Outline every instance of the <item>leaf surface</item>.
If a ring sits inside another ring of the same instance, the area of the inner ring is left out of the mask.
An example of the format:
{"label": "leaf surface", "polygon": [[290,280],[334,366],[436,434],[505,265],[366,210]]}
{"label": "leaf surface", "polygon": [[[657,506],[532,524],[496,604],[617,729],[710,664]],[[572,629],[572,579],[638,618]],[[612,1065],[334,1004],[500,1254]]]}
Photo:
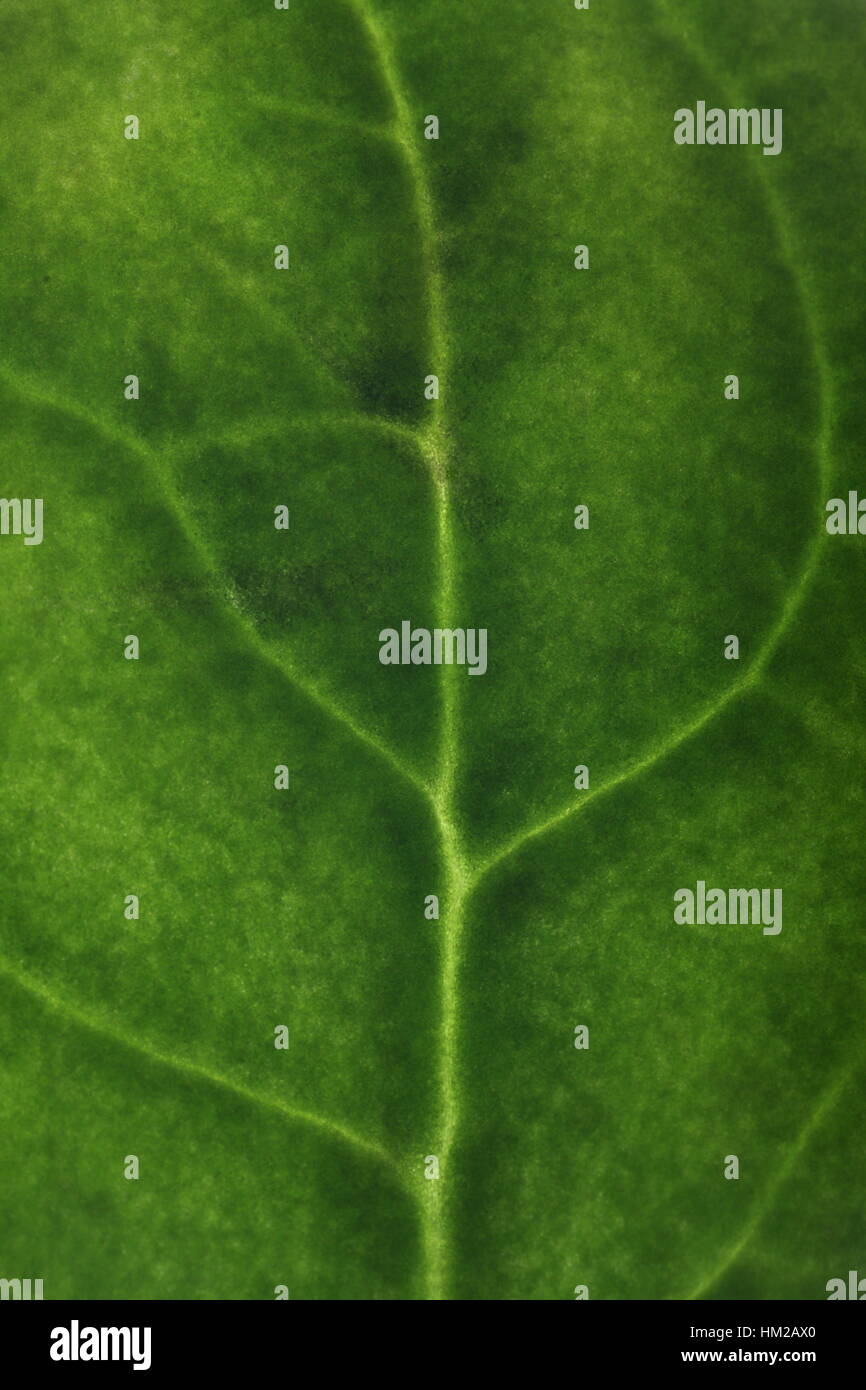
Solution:
{"label": "leaf surface", "polygon": [[[5,497],[45,497],[45,543],[0,537],[6,637],[3,669],[2,1135],[4,1271],[44,1278],[48,1298],[270,1298],[281,1283],[298,1299],[559,1299],[586,1283],[592,1298],[814,1298],[862,1258],[864,1222],[854,1180],[862,1141],[863,538],[825,536],[824,503],[862,479],[857,393],[863,342],[862,237],[854,194],[864,172],[860,7],[729,3],[720,22],[678,0],[635,6],[336,0],[292,4],[59,2],[47,12],[7,0],[0,32],[18,58],[5,91],[2,417]],[[784,108],[785,150],[675,147],[672,112],[701,98],[720,105]],[[784,889],[783,931],[676,926],[672,894],[698,881]],[[489,670],[380,665],[378,632],[401,624],[489,629]],[[122,659],[126,634],[140,637],[140,661]],[[590,271],[574,271],[575,245],[590,246]],[[141,400],[123,399],[126,374],[140,376]],[[740,636],[740,661],[722,659],[727,634]],[[740,1181],[723,1180],[726,1155],[740,1156]],[[140,1180],[123,1180],[125,1155],[140,1157]],[[141,896],[140,920],[122,917],[128,893]],[[741,400],[723,399],[727,374],[740,376]],[[139,115],[140,140],[122,138],[127,114]],[[590,767],[590,789],[574,790],[575,765]]]}

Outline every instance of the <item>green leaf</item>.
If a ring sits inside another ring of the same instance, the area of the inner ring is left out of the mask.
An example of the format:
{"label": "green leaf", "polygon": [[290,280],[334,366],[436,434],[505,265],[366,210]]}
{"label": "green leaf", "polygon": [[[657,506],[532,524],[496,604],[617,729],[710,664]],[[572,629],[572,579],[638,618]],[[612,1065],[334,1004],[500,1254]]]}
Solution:
{"label": "green leaf", "polygon": [[[568,1299],[584,1284],[591,1298],[824,1298],[827,1281],[863,1264],[866,1234],[857,1177],[866,1124],[862,1095],[863,537],[828,537],[823,504],[862,485],[863,234],[858,200],[865,160],[858,67],[866,21],[854,0],[732,3],[697,13],[685,0],[502,3],[319,0],[72,5],[6,0],[0,36],[16,60],[3,91],[3,496],[44,498],[44,543],[0,535],[4,603],[0,1154],[4,1277],[43,1277],[46,1298],[270,1299],[281,1284],[297,1299]],[[674,145],[673,111],[696,103],[784,109],[784,152]],[[489,670],[380,664],[378,633],[402,623],[488,629]],[[673,893],[697,884],[783,889],[783,930],[675,924]],[[740,636],[739,661],[723,659],[726,635]],[[741,399],[724,400],[727,374],[740,376]],[[574,270],[575,245],[590,247],[590,269]]]}

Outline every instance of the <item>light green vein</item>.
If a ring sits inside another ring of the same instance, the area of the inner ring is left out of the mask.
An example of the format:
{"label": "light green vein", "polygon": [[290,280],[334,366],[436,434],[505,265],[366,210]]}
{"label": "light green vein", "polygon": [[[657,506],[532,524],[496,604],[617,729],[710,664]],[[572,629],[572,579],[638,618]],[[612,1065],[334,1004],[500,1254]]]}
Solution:
{"label": "light green vein", "polygon": [[351,403],[353,395],[350,385],[339,376],[337,370],[314,344],[301,334],[299,330],[287,317],[284,311],[269,299],[264,292],[260,279],[250,271],[240,269],[229,262],[222,255],[205,245],[200,250],[201,259],[210,266],[226,291],[241,302],[246,313],[252,306],[262,321],[279,333],[286,336],[319,379],[323,385]]}
{"label": "light green vein", "polygon": [[[699,714],[598,787],[562,807],[558,812],[516,833],[475,866],[472,879],[473,888],[497,866],[535,840],[584,812],[593,802],[653,768],[715,721],[733,702],[760,683],[773,656],[801,608],[819,566],[826,536],[821,503],[826,499],[831,477],[831,448],[835,408],[832,374],[817,310],[793,242],[787,216],[762,156],[748,163],[760,188],[783,264],[796,291],[807,332],[812,371],[818,385],[818,419],[814,449],[817,485],[815,529],[805,551],[801,568],[776,617],[744,675]],[[709,71],[706,60],[691,41],[677,31],[671,31],[693,61],[721,91],[723,86]]]}
{"label": "light green vein", "polygon": [[0,364],[0,378],[33,404],[59,411],[89,427],[106,440],[127,450],[143,461],[153,471],[169,511],[196,557],[204,573],[225,600],[219,610],[261,662],[271,667],[291,685],[361,743],[376,754],[429,801],[430,789],[418,774],[370,731],[356,721],[353,716],[298,670],[292,662],[272,651],[236,602],[214,558],[181,501],[172,477],[160,453],[72,400],[45,389],[4,364]]}
{"label": "light green vein", "polygon": [[[835,416],[835,396],[833,376],[814,294],[809,285],[806,263],[810,258],[799,254],[792,235],[788,213],[779,195],[774,177],[763,154],[750,151],[745,165],[751,172],[763,198],[780,251],[782,261],[795,288],[806,328],[812,368],[818,387],[819,411],[814,450],[817,465],[816,514],[815,528],[798,577],[788,594],[774,623],[743,680],[731,693],[731,698],[759,682],[786,632],[790,629],[815,576],[827,537],[823,504],[826,500],[832,476],[831,456],[832,438]],[[664,0],[656,0],[657,12],[662,15],[669,31],[709,82],[717,86],[727,106],[732,104],[727,92],[732,80],[728,75],[717,76],[703,51],[688,32],[677,27]]]}
{"label": "light green vein", "polygon": [[586,811],[591,804],[648,771],[698,734],[721,713],[744,688],[744,682],[732,688],[687,726],[678,728],[667,740],[653,746],[641,757],[626,765],[619,773],[583,794],[577,802],[569,804],[553,815],[516,834],[475,867],[472,882],[473,888],[497,866],[532,842]]}
{"label": "light green vein", "polygon": [[819,1099],[765,1190],[762,1198],[740,1235],[728,1248],[717,1263],[685,1299],[692,1300],[700,1299],[716,1284],[739,1257],[770,1213],[780,1190],[807,1149],[815,1133],[834,1108],[859,1065],[858,1059],[844,1068]]}
{"label": "light green vein", "polygon": [[[423,1211],[428,1296],[432,1300],[447,1299],[451,1245],[447,1191],[451,1157],[459,1125],[458,1050],[458,981],[468,877],[454,810],[459,756],[459,693],[457,667],[442,664],[439,669],[441,715],[437,772],[434,788],[443,867],[443,911],[440,922],[439,1020],[437,1069],[438,1115],[434,1150],[439,1158],[442,1179],[426,1183]],[[450,385],[450,359],[443,279],[433,198],[425,163],[420,152],[422,112],[413,113],[403,88],[389,37],[370,5],[363,0],[345,0],[366,36],[393,107],[394,137],[404,156],[413,195],[427,295],[429,373],[440,377],[440,399],[431,402],[423,446],[434,491],[438,569],[435,606],[439,626],[454,626],[457,595],[456,564],[450,484],[451,451],[445,416],[445,403]]]}
{"label": "light green vein", "polygon": [[289,102],[282,98],[253,91],[247,98],[248,104],[252,107],[270,114],[308,122],[332,129],[341,134],[353,135],[361,139],[394,143],[393,128],[365,123],[352,116],[345,116],[332,112],[328,108]]}
{"label": "light green vein", "polygon": [[159,1051],[139,1039],[126,1036],[101,1019],[94,1016],[56,995],[43,983],[20,971],[6,959],[0,959],[0,974],[29,995],[77,1026],[145,1058],[150,1062],[219,1088],[261,1109],[272,1111],[285,1119],[313,1128],[384,1166],[401,1187],[405,1187],[403,1175],[395,1159],[373,1141],[336,1121],[255,1091],[221,1074],[190,1060]]}
{"label": "light green vein", "polygon": [[[449,477],[450,445],[445,422],[445,400],[449,387],[450,352],[446,323],[443,277],[440,263],[434,205],[427,172],[418,146],[421,141],[421,113],[413,114],[403,90],[392,48],[383,27],[365,0],[345,0],[359,21],[377,61],[393,107],[393,137],[405,160],[414,201],[427,298],[429,372],[440,377],[440,397],[430,403],[429,419],[423,434],[425,455],[435,491],[438,567],[437,611],[442,626],[452,621],[456,597],[456,570]],[[443,708],[437,793],[443,806],[452,804],[457,764],[457,668],[442,664],[439,669]],[[423,382],[416,383],[420,396]]]}
{"label": "light green vein", "polygon": [[242,447],[264,440],[287,435],[292,432],[335,431],[367,431],[411,449],[423,460],[424,436],[415,428],[384,416],[355,411],[334,412],[324,411],[297,414],[287,417],[264,417],[259,415],[214,433],[199,435],[185,442],[172,447],[172,460],[176,461],[210,447]]}

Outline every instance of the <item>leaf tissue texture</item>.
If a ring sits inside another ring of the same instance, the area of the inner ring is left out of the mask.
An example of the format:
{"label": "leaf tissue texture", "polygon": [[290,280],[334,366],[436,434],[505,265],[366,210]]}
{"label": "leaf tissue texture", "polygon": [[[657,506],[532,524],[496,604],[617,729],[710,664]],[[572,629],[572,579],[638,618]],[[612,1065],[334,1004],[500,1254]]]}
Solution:
{"label": "leaf tissue texture", "polygon": [[[46,1299],[252,1299],[424,1300],[713,1299],[825,1299],[827,1280],[866,1268],[864,971],[865,534],[829,534],[826,502],[866,490],[863,444],[866,10],[853,0],[593,0],[585,11],[561,0],[269,0],[2,0],[2,277],[0,1003],[0,1277],[43,1279]],[[676,144],[674,113],[698,106],[784,112],[784,146]],[[487,633],[487,666],[381,662],[380,631],[402,625]],[[676,892],[780,890],[782,926],[675,919]],[[44,501],[43,541],[26,545],[10,499]]]}

